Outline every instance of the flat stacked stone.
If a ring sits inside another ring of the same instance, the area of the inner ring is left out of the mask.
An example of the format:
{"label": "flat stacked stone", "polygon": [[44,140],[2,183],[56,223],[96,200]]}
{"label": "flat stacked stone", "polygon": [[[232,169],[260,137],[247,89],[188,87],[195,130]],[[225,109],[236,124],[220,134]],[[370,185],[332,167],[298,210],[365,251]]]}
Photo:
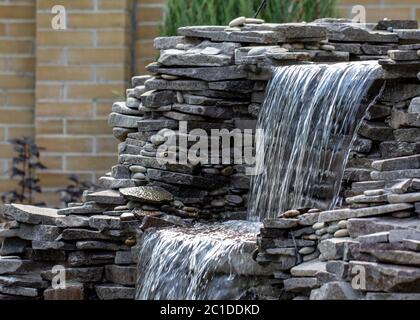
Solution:
{"label": "flat stacked stone", "polygon": [[[123,203],[124,198],[117,191],[103,191],[86,195],[87,200],[93,201],[88,206],[82,205],[59,210],[22,205],[5,205],[0,212],[1,218],[10,221],[0,224],[0,235],[4,239],[0,251],[0,300],[7,299],[82,300],[96,298],[103,300],[134,299],[136,272],[136,264],[130,250],[140,232],[141,219],[134,217],[129,222],[118,217],[108,216],[96,210],[98,204],[114,205]],[[66,287],[55,288],[51,286],[54,279],[61,271],[65,278]],[[63,265],[64,270],[56,268]]]}
{"label": "flat stacked stone", "polygon": [[[319,213],[317,221],[312,227],[318,235],[323,234],[316,244],[320,255],[312,264],[324,263],[327,271],[310,274],[301,274],[291,271],[292,275],[300,275],[287,283],[289,289],[295,293],[304,294],[311,299],[358,299],[366,298],[370,300],[381,299],[388,294],[390,299],[417,299],[420,264],[420,228],[419,209],[420,193],[419,176],[420,160],[419,155],[410,156],[374,161],[372,165],[372,177],[375,181],[359,182],[358,187],[362,194],[345,199],[349,207]],[[366,275],[361,286],[354,287],[354,277],[361,269]],[[408,171],[413,176],[407,177]]]}

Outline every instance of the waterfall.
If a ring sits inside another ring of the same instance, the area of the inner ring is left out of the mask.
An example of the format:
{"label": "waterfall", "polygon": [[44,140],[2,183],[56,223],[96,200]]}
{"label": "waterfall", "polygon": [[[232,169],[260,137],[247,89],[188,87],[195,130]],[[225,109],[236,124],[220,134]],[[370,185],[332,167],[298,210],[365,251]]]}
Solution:
{"label": "waterfall", "polygon": [[191,300],[240,299],[249,289],[260,285],[258,275],[264,272],[260,266],[252,260],[252,254],[255,249],[256,237],[260,225],[242,221],[232,221],[207,225],[196,225],[192,228],[173,228],[158,230],[150,230],[143,235],[138,261],[138,280],[136,288],[136,300]]}
{"label": "waterfall", "polygon": [[324,65],[297,65],[277,68],[269,85],[266,97],[258,121],[257,128],[263,130],[265,137],[265,162],[261,174],[253,177],[250,196],[248,216],[251,221],[275,217],[286,210],[296,208],[309,208],[332,209],[337,203],[342,178],[352,144],[365,111],[362,107],[362,100],[379,74],[380,68],[376,62],[358,62]]}

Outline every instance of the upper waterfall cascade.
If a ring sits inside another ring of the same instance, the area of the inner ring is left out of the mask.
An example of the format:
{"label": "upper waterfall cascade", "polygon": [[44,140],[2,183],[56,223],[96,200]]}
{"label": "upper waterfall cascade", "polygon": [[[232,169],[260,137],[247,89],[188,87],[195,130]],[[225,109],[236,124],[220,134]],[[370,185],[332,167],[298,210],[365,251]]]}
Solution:
{"label": "upper waterfall cascade", "polygon": [[265,218],[273,218],[288,209],[309,207],[323,209],[331,209],[336,205],[343,175],[349,153],[362,117],[366,110],[362,110],[362,101],[381,70],[376,62],[326,64],[324,65],[297,65],[277,68],[269,85],[267,95],[258,119],[257,128],[263,130],[265,137],[265,161],[257,171],[263,173],[253,177],[249,205],[249,220],[261,220]]}

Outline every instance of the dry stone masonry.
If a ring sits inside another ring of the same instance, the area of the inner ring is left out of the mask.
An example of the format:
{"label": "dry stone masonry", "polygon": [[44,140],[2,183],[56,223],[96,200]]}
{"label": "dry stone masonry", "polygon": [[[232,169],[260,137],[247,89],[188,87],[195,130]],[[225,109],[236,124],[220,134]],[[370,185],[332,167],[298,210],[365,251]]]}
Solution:
{"label": "dry stone masonry", "polygon": [[[273,67],[304,63],[308,64],[374,60],[382,66],[383,72],[373,89],[379,95],[364,117],[350,155],[341,190],[342,202],[337,210],[323,211],[318,208],[291,208],[274,219],[265,220],[258,236],[253,256],[273,290],[265,299],[420,299],[420,31],[416,22],[386,20],[362,26],[346,20],[324,19],[311,23],[269,24],[256,20],[238,19],[229,26],[180,27],[178,36],[155,39],[155,48],[161,51],[159,59],[147,67],[151,75],[134,77],[125,101],[114,103],[109,119],[114,135],[120,142],[118,149],[119,161],[106,176],[98,179],[103,191],[85,193],[83,201],[59,210],[13,204],[4,206],[1,211],[0,238],[4,239],[0,253],[0,299],[134,299],[137,276],[137,256],[144,231],[153,232],[153,228],[191,227],[194,223],[246,218],[250,178],[246,171],[250,164],[237,164],[232,160],[207,163],[162,163],[158,157],[184,159],[199,138],[215,130],[254,129]],[[65,266],[67,287],[56,287],[56,266]],[[172,131],[179,142],[176,149],[164,148]],[[219,159],[223,151],[235,155],[234,147],[224,151],[221,145]],[[209,146],[215,137],[208,137]]]}

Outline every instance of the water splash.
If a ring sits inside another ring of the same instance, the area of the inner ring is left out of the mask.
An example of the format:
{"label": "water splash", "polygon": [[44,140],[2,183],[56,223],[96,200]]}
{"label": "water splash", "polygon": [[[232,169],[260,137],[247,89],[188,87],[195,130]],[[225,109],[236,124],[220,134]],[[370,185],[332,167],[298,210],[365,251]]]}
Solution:
{"label": "water splash", "polygon": [[375,62],[365,62],[361,63],[343,63],[327,65],[299,65],[277,68],[269,85],[267,95],[256,128],[264,130],[266,159],[260,175],[253,177],[249,205],[248,218],[253,221],[276,216],[286,210],[294,208],[308,208],[331,209],[337,202],[342,178],[352,143],[364,112],[360,114],[362,101],[372,84],[380,73],[380,66]]}
{"label": "water splash", "polygon": [[143,235],[138,262],[138,280],[136,288],[136,300],[189,300],[238,299],[246,293],[248,289],[259,285],[258,275],[265,275],[263,268],[253,261],[252,254],[256,245],[256,236],[261,225],[244,221],[230,221],[230,222],[207,225],[196,225],[192,228],[178,228],[158,230],[151,230]]}

